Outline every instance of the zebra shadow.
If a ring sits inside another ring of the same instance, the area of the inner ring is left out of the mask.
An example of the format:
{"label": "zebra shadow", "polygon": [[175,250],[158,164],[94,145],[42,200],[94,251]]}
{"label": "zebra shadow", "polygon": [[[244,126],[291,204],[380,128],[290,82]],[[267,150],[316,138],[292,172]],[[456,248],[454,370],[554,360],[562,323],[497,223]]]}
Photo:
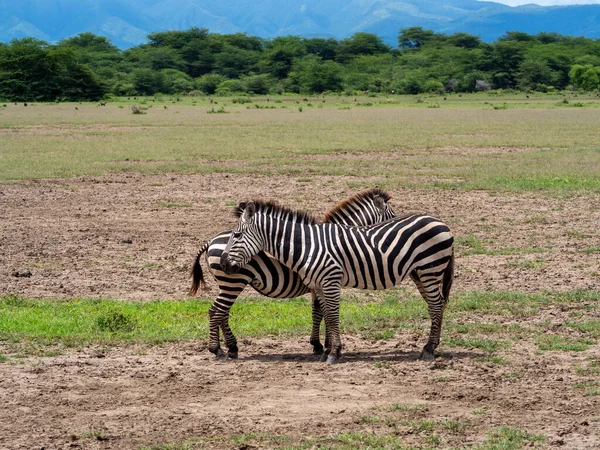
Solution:
{"label": "zebra shadow", "polygon": [[[339,360],[338,364],[342,364],[356,362],[369,362],[373,363],[384,362],[411,362],[420,361],[426,364],[431,363],[442,363],[454,360],[469,359],[473,359],[485,357],[485,353],[473,351],[467,351],[453,352],[445,351],[437,355],[434,361],[421,361],[420,359],[420,351],[405,351],[394,349],[381,349],[383,350],[361,351],[353,351],[343,352],[343,357]],[[308,353],[272,353],[268,354],[258,354],[239,357],[239,361],[255,361],[275,363],[286,362],[296,362],[324,364],[321,360],[321,356]]]}

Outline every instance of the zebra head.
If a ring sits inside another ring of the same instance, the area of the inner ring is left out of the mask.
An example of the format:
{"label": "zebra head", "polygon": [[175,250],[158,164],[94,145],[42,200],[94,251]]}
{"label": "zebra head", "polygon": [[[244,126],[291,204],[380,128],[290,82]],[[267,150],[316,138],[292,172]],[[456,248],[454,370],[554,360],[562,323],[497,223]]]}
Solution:
{"label": "zebra head", "polygon": [[389,193],[378,188],[374,188],[361,192],[340,202],[326,213],[322,222],[356,226],[367,226],[386,221],[396,216],[389,203],[391,197]]}
{"label": "zebra head", "polygon": [[389,220],[390,219],[396,217],[395,213],[388,202],[389,198],[390,198],[388,194],[384,193],[386,195],[384,198],[383,194],[377,194],[373,195],[372,200],[376,208],[376,212],[380,215],[373,223],[377,223]]}
{"label": "zebra head", "polygon": [[239,217],[238,224],[231,234],[227,245],[221,255],[220,263],[225,273],[229,274],[236,273],[254,256],[262,250],[264,244],[255,222],[255,218],[256,208],[254,202],[241,202],[236,209],[236,213]]}

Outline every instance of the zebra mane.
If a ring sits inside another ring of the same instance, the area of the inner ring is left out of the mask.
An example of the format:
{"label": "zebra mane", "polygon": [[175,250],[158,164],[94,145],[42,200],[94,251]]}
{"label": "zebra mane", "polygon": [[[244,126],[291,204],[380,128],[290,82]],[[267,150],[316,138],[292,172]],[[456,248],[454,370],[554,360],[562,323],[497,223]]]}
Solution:
{"label": "zebra mane", "polygon": [[[269,201],[255,200],[254,202],[256,209],[256,213],[260,212],[264,214],[268,214],[281,219],[292,222],[306,224],[319,224],[318,220],[306,211],[295,210],[278,205],[275,201]],[[247,202],[240,202],[234,209],[234,215],[236,218],[240,218],[244,212]]]}
{"label": "zebra mane", "polygon": [[366,198],[373,198],[377,196],[381,197],[386,203],[391,199],[391,195],[389,193],[378,188],[371,188],[371,189],[363,191],[352,196],[340,202],[335,206],[325,213],[323,220],[324,224],[330,222],[335,215],[347,209],[354,204],[357,203]]}

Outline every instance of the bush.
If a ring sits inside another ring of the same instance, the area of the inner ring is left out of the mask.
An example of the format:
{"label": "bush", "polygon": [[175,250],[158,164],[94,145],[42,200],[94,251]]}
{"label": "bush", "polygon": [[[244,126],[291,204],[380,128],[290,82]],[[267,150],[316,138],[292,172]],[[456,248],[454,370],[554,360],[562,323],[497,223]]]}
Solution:
{"label": "bush", "polygon": [[261,95],[268,94],[273,86],[274,82],[271,76],[264,74],[259,75],[253,75],[243,78],[242,81],[245,86],[245,89],[247,93]]}
{"label": "bush", "polygon": [[245,92],[245,88],[240,80],[227,80],[220,83],[217,88],[215,94],[222,96],[232,95],[230,94],[235,93]]}
{"label": "bush", "polygon": [[444,86],[440,81],[433,79],[428,79],[423,86],[424,91],[427,92],[439,94],[443,94],[445,91]]}
{"label": "bush", "polygon": [[219,84],[225,81],[225,77],[217,74],[206,74],[199,78],[194,81],[195,88],[201,91],[206,94],[211,95],[215,93]]}

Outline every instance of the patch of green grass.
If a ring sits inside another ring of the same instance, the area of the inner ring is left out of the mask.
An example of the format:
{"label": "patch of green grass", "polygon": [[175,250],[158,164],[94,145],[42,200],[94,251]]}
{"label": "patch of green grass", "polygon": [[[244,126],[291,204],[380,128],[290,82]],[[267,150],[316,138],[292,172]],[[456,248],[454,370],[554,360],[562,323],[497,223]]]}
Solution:
{"label": "patch of green grass", "polygon": [[507,358],[496,356],[488,356],[484,357],[479,357],[474,360],[481,362],[492,363],[498,365],[507,365],[511,363],[506,359]]}
{"label": "patch of green grass", "polygon": [[392,366],[391,365],[389,362],[385,361],[377,361],[374,363],[374,367],[379,368],[386,369],[388,369]]}
{"label": "patch of green grass", "polygon": [[531,446],[539,442],[543,442],[547,439],[544,435],[531,433],[523,430],[503,426],[491,432],[487,440],[475,448],[478,450],[520,450],[527,446]]}
{"label": "patch of green grass", "polygon": [[365,424],[369,424],[378,423],[382,421],[382,419],[378,416],[363,416],[360,418],[360,422]]}
{"label": "patch of green grass", "polygon": [[530,317],[536,315],[540,309],[553,304],[567,304],[580,303],[593,304],[600,303],[600,291],[591,291],[576,290],[565,292],[549,292],[542,294],[529,294],[517,292],[499,292],[493,293],[471,292],[453,296],[450,302],[453,313],[466,313],[468,317],[473,312],[485,314],[494,314],[499,316],[518,317]]}
{"label": "patch of green grass", "polygon": [[512,268],[537,269],[542,269],[546,267],[547,263],[544,259],[539,258],[532,260],[514,261],[510,261],[504,264],[506,268],[507,267]]}
{"label": "patch of green grass", "polygon": [[103,429],[92,429],[88,431],[81,434],[81,437],[85,439],[94,438],[99,438],[103,436],[105,432]]}
{"label": "patch of green grass", "polygon": [[575,388],[584,390],[586,396],[595,396],[600,395],[600,384],[596,381],[586,381],[582,382],[579,382],[574,385]]}
{"label": "patch of green grass", "polygon": [[395,403],[390,407],[390,411],[422,411],[427,409],[427,406],[423,404],[411,404]]}
{"label": "patch of green grass", "polygon": [[571,231],[567,231],[567,236],[574,238],[581,239],[586,239],[592,237],[591,235],[582,233],[578,231],[574,230],[569,230]]}
{"label": "patch of green grass", "polygon": [[[13,296],[0,297],[0,340],[20,343],[35,342],[41,345],[60,343],[70,346],[75,346],[99,343],[137,342],[151,344],[173,341],[197,339],[206,340],[208,335],[207,311],[213,299],[191,299],[179,302],[165,301],[142,302],[88,299],[56,299],[36,300]],[[238,300],[230,313],[230,323],[237,336],[291,335],[304,334],[311,324],[311,303],[304,298],[279,301],[253,298]],[[365,303],[342,301],[340,322],[343,326],[343,332],[369,333],[388,329],[392,333],[400,326],[406,326],[427,316],[424,302],[415,297],[403,302]]]}
{"label": "patch of green grass", "polygon": [[591,321],[575,322],[567,322],[565,325],[568,327],[576,329],[582,333],[588,336],[595,338],[600,338],[600,320],[589,320]]}
{"label": "patch of green grass", "polygon": [[600,361],[591,361],[587,367],[582,366],[577,364],[574,368],[577,375],[582,376],[600,376]]}
{"label": "patch of green grass", "polygon": [[521,374],[520,372],[510,372],[504,374],[504,377],[508,379],[520,379],[522,375]]}
{"label": "patch of green grass", "polygon": [[600,252],[600,247],[590,247],[592,248],[587,248],[580,251],[583,253],[589,254],[596,253]]}
{"label": "patch of green grass", "polygon": [[[484,240],[473,235],[462,237],[459,236],[455,238],[455,243],[459,252],[464,256],[472,254],[481,254],[486,251],[484,245]],[[464,248],[462,252],[460,248]]]}
{"label": "patch of green grass", "polygon": [[505,342],[496,340],[476,338],[458,339],[450,337],[444,341],[448,346],[453,347],[461,347],[475,349],[479,349],[489,353],[493,353],[500,349],[504,349],[509,348],[509,344]]}
{"label": "patch of green grass", "polygon": [[2,354],[0,354],[0,363],[6,362],[10,359],[8,357]]}
{"label": "patch of green grass", "polygon": [[440,423],[440,427],[444,429],[457,434],[464,432],[464,431],[468,426],[468,425],[462,422],[451,420],[445,420],[441,422]]}
{"label": "patch of green grass", "polygon": [[[143,302],[102,299],[28,299],[13,295],[0,296],[0,341],[19,347],[3,354],[12,359],[15,354],[43,356],[45,352],[62,352],[65,346],[79,346],[92,344],[139,343],[151,345],[174,341],[197,340],[206,342],[208,335],[207,311],[213,299],[189,299],[182,301],[157,301]],[[502,317],[530,317],[556,304],[574,304],[588,307],[600,304],[600,293],[595,291],[574,291],[561,293],[528,294],[507,292],[501,293],[474,292],[453,294],[446,314],[442,336],[442,345],[478,349],[490,353],[509,348],[511,338],[529,338],[544,350],[572,348],[583,350],[593,343],[599,326],[597,321],[568,322],[567,326],[576,329],[585,335],[580,339],[538,334],[538,328],[528,329],[516,324],[504,325]],[[418,331],[425,341],[430,321],[425,302],[416,292],[407,288],[398,288],[367,295],[347,294],[341,299],[340,324],[341,332],[388,339],[398,333]],[[238,338],[245,337],[306,335],[311,325],[311,305],[306,298],[283,300],[256,298],[242,298],[237,301],[230,312],[230,324]],[[485,361],[502,364],[506,361],[492,354]],[[472,322],[473,313],[480,317],[491,316]]]}
{"label": "patch of green grass", "polygon": [[464,237],[460,237],[455,238],[455,242],[457,245],[457,249],[461,256],[477,255],[502,256],[542,253],[548,252],[552,249],[545,247],[507,247],[492,249],[487,247],[487,240],[479,238],[472,235]]}
{"label": "patch of green grass", "polygon": [[156,262],[149,262],[151,263],[146,263],[141,266],[140,267],[140,268],[145,269],[160,269],[164,267],[164,265],[160,263]]}
{"label": "patch of green grass", "polygon": [[584,351],[588,349],[590,345],[595,344],[595,341],[590,339],[584,339],[570,338],[557,335],[541,335],[536,338],[536,343],[540,350],[551,351]]}

